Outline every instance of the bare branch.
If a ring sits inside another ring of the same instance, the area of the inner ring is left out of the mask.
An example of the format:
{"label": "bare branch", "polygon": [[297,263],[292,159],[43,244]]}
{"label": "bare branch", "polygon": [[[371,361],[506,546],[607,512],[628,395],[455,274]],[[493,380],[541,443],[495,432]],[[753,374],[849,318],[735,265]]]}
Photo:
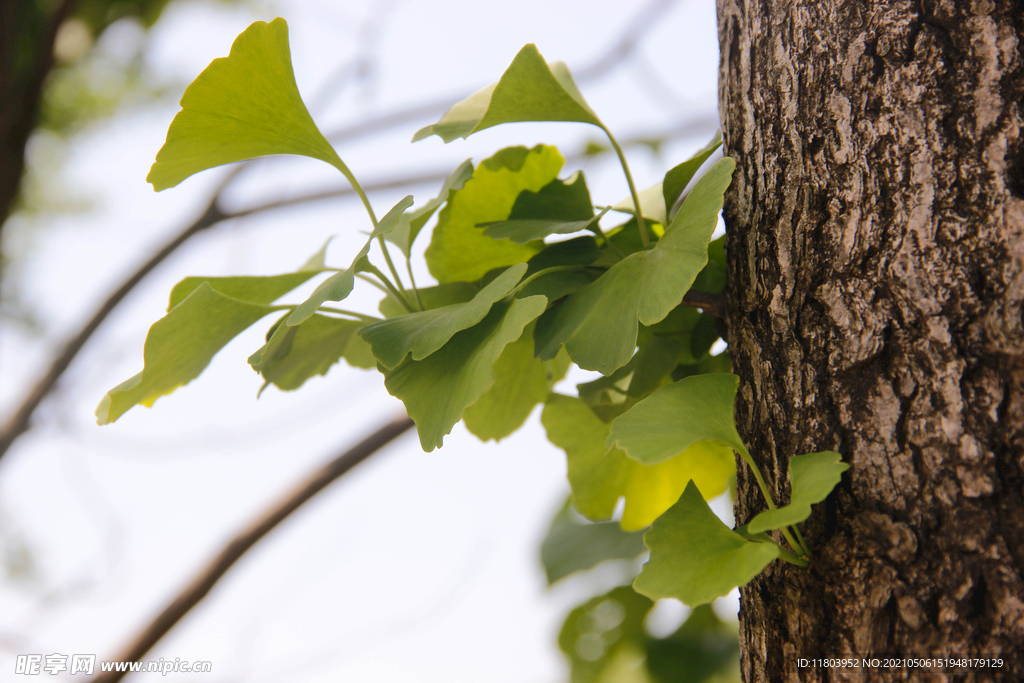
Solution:
{"label": "bare branch", "polygon": [[[281,522],[334,481],[414,426],[412,420],[404,416],[384,425],[359,443],[319,469],[227,543],[214,559],[198,573],[195,577],[147,627],[112,660],[137,662],[196,605],[201,601],[234,564],[249,550]],[[127,672],[101,672],[91,683],[115,683],[121,680]]]}

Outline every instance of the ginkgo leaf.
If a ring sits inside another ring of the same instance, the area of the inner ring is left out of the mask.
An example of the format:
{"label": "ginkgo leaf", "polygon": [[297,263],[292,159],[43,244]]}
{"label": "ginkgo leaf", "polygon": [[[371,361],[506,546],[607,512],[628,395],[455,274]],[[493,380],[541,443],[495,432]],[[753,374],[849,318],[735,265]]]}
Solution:
{"label": "ginkgo leaf", "polygon": [[385,368],[395,368],[410,354],[413,360],[421,360],[438,350],[457,333],[479,323],[487,314],[495,303],[509,294],[522,278],[527,269],[527,264],[521,263],[507,269],[473,297],[470,301],[395,317],[369,324],[361,330],[360,334],[372,347],[374,355]]}
{"label": "ginkgo leaf", "polygon": [[641,532],[624,532],[618,524],[613,522],[589,522],[574,510],[570,497],[553,520],[540,549],[541,559],[549,586],[574,572],[589,570],[603,562],[636,558],[645,551]]}
{"label": "ginkgo leaf", "polygon": [[850,466],[842,461],[842,456],[838,453],[830,451],[799,455],[789,458],[789,478],[791,490],[790,503],[785,506],[763,512],[750,521],[747,527],[749,532],[753,534],[775,529],[780,529],[803,522],[811,515],[811,505],[823,501],[841,480],[842,475]]}
{"label": "ginkgo leaf", "polygon": [[624,530],[636,530],[648,525],[673,504],[691,479],[696,479],[708,497],[717,496],[725,490],[729,479],[735,471],[734,458],[728,449],[711,443],[697,444],[667,461],[653,466],[646,466],[628,458],[618,449],[610,449],[604,444],[610,430],[581,399],[551,393],[545,406],[541,419],[550,441],[567,453],[568,475],[576,507],[582,514],[595,521],[611,519],[620,498],[626,498],[621,524]]}
{"label": "ginkgo leaf", "polygon": [[629,361],[637,344],[638,323],[649,325],[661,320],[680,303],[696,277],[708,261],[707,250],[735,164],[732,159],[726,158],[719,162],[700,179],[675,219],[652,249],[632,254],[615,264],[602,276],[567,299],[537,324],[537,354],[543,358],[553,357],[563,343],[573,361],[583,368],[609,374]]}
{"label": "ginkgo leaf", "polygon": [[[637,192],[642,209],[643,216],[663,225],[667,223],[667,215],[666,206],[663,194],[663,186],[661,182]],[[630,195],[612,206],[612,210],[635,213],[635,205]]]}
{"label": "ginkgo leaf", "polygon": [[385,386],[390,393],[403,401],[409,415],[416,423],[422,448],[427,452],[442,445],[444,437],[461,418],[465,410],[483,396],[495,382],[494,365],[507,345],[520,337],[525,327],[545,310],[547,300],[541,296],[498,302],[480,323],[455,335],[440,349],[420,361],[408,359],[393,370],[383,369],[386,375]]}
{"label": "ginkgo leaf", "polygon": [[565,65],[561,63],[548,64],[532,43],[522,48],[497,84],[488,86],[455,105],[437,122],[418,131],[413,138],[413,142],[436,134],[447,143],[493,126],[505,123],[536,121],[559,121],[589,123],[600,127],[601,123],[584,99]]}
{"label": "ginkgo leaf", "polygon": [[301,324],[314,314],[321,305],[328,301],[341,301],[350,294],[354,286],[355,273],[364,271],[366,264],[364,260],[368,254],[374,238],[385,236],[396,228],[404,211],[412,205],[413,197],[409,195],[404,198],[382,217],[362,248],[346,270],[334,274],[319,285],[307,300],[295,308],[286,320],[287,326],[295,326]]}
{"label": "ginkgo leaf", "polygon": [[299,271],[299,272],[270,276],[186,277],[171,290],[168,311],[183,300],[202,283],[207,282],[215,290],[227,296],[252,303],[269,304],[281,297],[318,274],[318,271]]}
{"label": "ginkgo leaf", "polygon": [[758,574],[773,560],[780,556],[781,548],[773,542],[761,542],[747,539],[730,529],[711,511],[697,485],[691,481],[675,504],[655,521],[643,538],[652,554],[632,584],[637,592],[654,599],[673,597],[692,607],[708,603],[727,594],[734,588],[745,584]]}
{"label": "ginkgo leaf", "polygon": [[661,387],[614,420],[606,446],[620,448],[631,458],[641,463],[651,465],[665,461],[694,444],[707,441],[722,444],[744,455],[747,451],[735,428],[734,404],[739,378],[731,374],[702,374],[688,377]]}
{"label": "ginkgo leaf", "polygon": [[238,300],[216,291],[204,281],[162,318],[151,326],[144,347],[144,368],[142,372],[108,392],[96,410],[97,423],[101,425],[114,422],[130,408],[141,403],[151,405],[153,401],[198,377],[216,353],[235,337],[274,309],[270,306]]}
{"label": "ginkgo leaf", "polygon": [[525,244],[555,234],[568,234],[589,229],[605,214],[596,217],[583,173],[578,171],[567,179],[555,179],[536,192],[525,190],[520,193],[507,220],[481,223],[477,227],[485,228],[484,234],[493,239],[508,239],[518,244]]}
{"label": "ginkgo leaf", "polygon": [[440,206],[446,202],[451,192],[462,189],[466,181],[473,177],[474,169],[471,158],[463,162],[446,180],[439,194],[422,207],[413,211],[408,211],[404,213],[399,224],[386,238],[397,246],[408,258],[413,243],[424,226],[434,214]]}
{"label": "ginkgo leaf", "polygon": [[249,363],[269,382],[286,391],[297,389],[308,379],[316,375],[326,375],[329,369],[345,355],[351,339],[365,323],[360,321],[340,319],[321,315],[314,315],[300,325],[292,327],[285,324],[278,325],[266,344],[249,358]]}
{"label": "ginkgo leaf", "polygon": [[159,152],[147,178],[157,191],[172,187],[193,174],[220,165],[272,154],[297,154],[319,159],[348,172],[340,158],[315,125],[299,95],[291,65],[287,25],[284,19],[278,18],[270,22],[255,22],[235,39],[228,57],[215,59],[186,90],[181,100],[181,110],[175,117],[168,131],[167,140]]}
{"label": "ginkgo leaf", "polygon": [[531,149],[516,147],[504,149],[479,164],[472,178],[466,181],[461,189],[450,192],[446,206],[441,210],[425,255],[431,275],[439,282],[476,281],[494,269],[526,261],[540,250],[543,245],[519,245],[486,237],[476,225],[480,223],[507,219],[519,194],[524,190],[538,191],[556,177],[565,160],[554,147],[539,145]]}
{"label": "ginkgo leaf", "polygon": [[[722,144],[722,136],[720,130],[707,145],[696,153],[689,159],[674,167],[667,172],[661,185],[663,192],[663,201],[662,206],[667,207],[669,214],[669,219],[674,218],[674,212],[671,211],[697,171]],[[644,204],[643,198],[640,203]]]}
{"label": "ginkgo leaf", "polygon": [[494,365],[495,382],[488,392],[466,409],[462,418],[468,430],[483,441],[503,439],[519,428],[537,405],[544,402],[551,387],[565,375],[568,365],[557,361],[542,361],[534,357],[533,348],[532,326],[528,326],[518,340],[508,344]]}

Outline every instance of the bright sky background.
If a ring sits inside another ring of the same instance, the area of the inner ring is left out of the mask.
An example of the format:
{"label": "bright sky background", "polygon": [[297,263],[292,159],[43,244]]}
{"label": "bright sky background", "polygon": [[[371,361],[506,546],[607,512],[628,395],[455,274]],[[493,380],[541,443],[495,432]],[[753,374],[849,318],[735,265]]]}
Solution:
{"label": "bright sky background", "polygon": [[[156,272],[123,304],[67,374],[59,395],[39,412],[36,429],[19,441],[0,465],[0,525],[27,540],[37,571],[33,580],[0,584],[0,679],[7,680],[16,654],[89,653],[109,659],[240,527],[312,470],[402,410],[377,374],[339,365],[292,393],[268,390],[256,401],[260,381],[246,363],[269,323],[258,324],[226,347],[199,379],[148,409],[134,408],[112,427],[96,427],[92,411],[107,390],[140,370],[145,332],[163,313],[172,284],[189,275],[275,274],[296,268],[334,234],[328,263],[347,263],[369,225],[357,202],[335,200],[223,224],[195,239]],[[545,440],[536,410],[523,429],[500,444],[482,444],[457,425],[441,450],[425,455],[411,433],[338,482],[265,539],[148,657],[213,661],[213,674],[161,676],[162,681],[244,682],[553,683],[568,675],[554,640],[564,615],[603,581],[609,588],[621,578],[614,570],[547,590],[538,558],[539,543],[568,490],[564,455]],[[644,3],[562,0],[502,2],[281,0],[243,8],[182,1],[172,4],[154,30],[145,58],[155,72],[188,83],[253,20],[288,19],[296,79],[323,131],[450,94],[452,101],[498,78],[523,43],[535,42],[545,57],[580,69],[607,51]],[[8,411],[39,373],[49,354],[137,264],[189,221],[225,171],[208,171],[158,195],[143,181],[176,110],[180,90],[160,105],[132,110],[91,128],[72,148],[65,189],[96,202],[92,213],[45,218],[24,272],[24,296],[53,331],[44,344],[11,327],[0,332],[0,408]],[[634,59],[580,89],[620,139],[715,115],[718,41],[712,0],[680,0],[648,30]],[[495,129],[446,146],[438,138],[407,144],[424,119],[338,148],[355,175],[367,181],[421,171],[449,171],[468,156],[479,160],[508,144],[555,143],[572,154],[598,132],[578,124],[523,124]],[[305,158],[277,158],[250,169],[225,203],[237,207],[344,183],[332,167]],[[711,128],[664,146],[661,157],[638,147],[627,150],[638,185],[645,187],[708,140]],[[617,201],[628,193],[620,171],[612,158],[585,168],[596,201]],[[374,78],[314,96],[348,62],[360,55],[371,60]],[[121,50],[138,36],[127,24],[109,31],[102,49]],[[345,306],[375,312],[375,290],[359,288]],[[408,191],[404,189],[372,195],[379,216]],[[420,205],[437,193],[438,184],[410,189]],[[302,300],[314,282],[288,299]]]}

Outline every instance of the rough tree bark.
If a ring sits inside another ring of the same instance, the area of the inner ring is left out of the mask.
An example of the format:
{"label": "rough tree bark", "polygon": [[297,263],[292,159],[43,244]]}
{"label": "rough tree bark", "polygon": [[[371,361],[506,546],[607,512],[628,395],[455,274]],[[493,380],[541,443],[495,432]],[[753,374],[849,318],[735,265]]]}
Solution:
{"label": "rough tree bark", "polygon": [[[739,162],[726,202],[729,259],[730,343],[741,384],[736,413],[741,432],[781,498],[787,498],[786,462],[793,454],[834,449],[853,465],[837,492],[814,512],[805,533],[817,557],[807,571],[778,562],[741,592],[742,669],[746,681],[1024,680],[1024,321],[1024,4],[1018,0],[891,0],[718,0],[721,55],[720,105],[727,150]],[[844,654],[1002,656],[1003,672],[977,670],[956,672],[798,669],[795,658]],[[749,475],[738,481],[737,520],[742,523],[764,507]]]}

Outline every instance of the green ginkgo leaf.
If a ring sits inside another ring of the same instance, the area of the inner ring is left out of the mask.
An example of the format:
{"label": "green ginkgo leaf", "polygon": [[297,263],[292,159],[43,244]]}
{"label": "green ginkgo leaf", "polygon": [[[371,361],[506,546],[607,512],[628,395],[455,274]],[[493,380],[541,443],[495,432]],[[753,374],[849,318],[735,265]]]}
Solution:
{"label": "green ginkgo leaf", "polygon": [[842,456],[836,452],[826,451],[816,453],[793,456],[789,461],[789,478],[791,490],[790,503],[785,506],[763,512],[755,517],[747,526],[748,531],[753,534],[797,524],[807,519],[811,513],[811,505],[823,501],[841,480],[842,475],[850,466],[842,461]]}
{"label": "green ginkgo leaf", "polygon": [[437,210],[441,206],[447,201],[451,192],[462,189],[466,181],[473,176],[474,168],[471,160],[466,160],[447,178],[439,194],[422,207],[418,209],[404,213],[398,225],[391,233],[387,235],[386,239],[396,245],[408,258],[412,246],[421,230]]}
{"label": "green ginkgo leaf", "polygon": [[518,244],[523,244],[555,234],[567,234],[588,229],[600,218],[595,216],[589,192],[582,172],[578,171],[565,180],[556,178],[536,192],[525,190],[520,193],[507,220],[481,223],[477,227],[485,228],[484,234],[493,239],[509,239]]}
{"label": "green ginkgo leaf", "polygon": [[519,282],[527,269],[527,264],[521,263],[507,269],[479,292],[469,301],[399,316],[369,324],[359,333],[372,347],[374,355],[385,368],[395,368],[410,354],[413,360],[422,360],[442,347],[457,333],[473,326],[482,321],[494,304],[508,295]]}
{"label": "green ginkgo leaf", "polygon": [[613,522],[589,522],[574,509],[570,498],[553,520],[540,549],[541,559],[549,586],[574,572],[589,570],[601,563],[612,560],[623,560],[636,558],[645,551],[641,532],[624,532],[618,524]]}
{"label": "green ginkgo leaf", "polygon": [[649,465],[665,461],[694,444],[706,441],[718,443],[733,449],[742,454],[747,452],[735,428],[734,404],[739,378],[731,374],[699,374],[660,387],[648,397],[640,401],[613,421],[607,443],[608,448],[618,447],[634,460]]}
{"label": "green ginkgo leaf", "polygon": [[488,392],[466,409],[462,418],[468,430],[483,441],[493,440],[498,441],[510,435],[522,425],[536,406],[544,402],[553,384],[563,378],[568,368],[567,355],[551,361],[542,361],[534,356],[532,326],[528,326],[520,338],[507,345],[494,365],[495,382]]}
{"label": "green ginkgo leaf", "polygon": [[531,149],[520,147],[506,148],[480,163],[471,178],[466,180],[462,188],[449,193],[446,206],[441,210],[425,255],[431,275],[439,282],[467,281],[472,282],[480,279],[491,270],[527,261],[542,248],[542,244],[518,245],[504,240],[498,241],[485,236],[476,225],[480,223],[507,219],[518,196],[525,190],[538,191],[554,179],[565,161],[554,147],[539,145]]}
{"label": "green ginkgo leaf", "polygon": [[360,321],[340,319],[321,315],[314,315],[300,325],[292,327],[285,324],[277,325],[273,334],[266,344],[249,358],[249,363],[270,383],[285,391],[298,389],[307,380],[316,375],[325,375],[332,366],[345,356],[352,338],[365,323]]}
{"label": "green ginkgo leaf", "polygon": [[540,54],[535,45],[529,44],[522,48],[497,84],[491,85],[455,105],[437,122],[418,131],[413,138],[414,142],[432,135],[438,135],[447,143],[493,126],[505,123],[537,121],[558,121],[587,123],[601,127],[601,123],[584,99],[565,65],[559,62],[549,65]]}
{"label": "green ginkgo leaf", "polygon": [[318,271],[299,271],[299,272],[270,276],[186,277],[171,290],[168,311],[178,304],[200,285],[205,282],[209,283],[213,289],[227,296],[252,303],[269,304],[286,294],[316,275]]}
{"label": "green ginkgo leaf", "polygon": [[772,561],[780,556],[781,548],[773,542],[761,542],[745,538],[727,527],[710,509],[696,484],[691,482],[675,504],[655,521],[643,538],[651,553],[650,558],[632,584],[638,592],[653,599],[676,598],[692,607],[708,603],[727,594],[735,587],[745,585]]}
{"label": "green ginkgo leaf", "polygon": [[364,271],[369,263],[365,261],[373,240],[378,237],[385,237],[396,228],[405,210],[413,204],[413,197],[409,195],[404,198],[382,217],[360,251],[346,270],[334,274],[319,285],[307,300],[295,308],[286,320],[287,326],[295,326],[303,323],[314,314],[321,305],[328,301],[342,301],[353,291],[355,274]]}
{"label": "green ginkgo leaf", "polygon": [[626,498],[621,523],[622,528],[627,531],[640,529],[648,525],[672,505],[691,479],[696,479],[706,495],[711,498],[722,493],[735,470],[734,458],[728,449],[712,443],[697,444],[684,451],[677,451],[677,457],[652,466],[646,466],[628,458],[619,449],[610,449],[604,444],[610,429],[581,399],[552,393],[546,403],[541,419],[550,441],[567,453],[568,475],[576,508],[589,519],[600,521],[611,519],[620,498]]}
{"label": "green ginkgo leaf", "polygon": [[702,177],[669,227],[653,248],[632,254],[615,264],[602,276],[567,299],[538,323],[536,334],[538,356],[551,358],[563,344],[574,362],[586,369],[597,370],[606,375],[628,362],[637,346],[638,323],[650,325],[661,320],[680,303],[693,282],[708,261],[707,250],[735,164],[731,158],[719,162]]}
{"label": "green ginkgo leaf", "polygon": [[722,136],[720,130],[707,145],[696,153],[689,159],[674,167],[667,172],[661,185],[663,193],[663,205],[667,208],[670,219],[675,217],[671,210],[697,171],[722,144]]}
{"label": "green ginkgo leaf", "polygon": [[251,303],[232,298],[214,290],[209,283],[203,282],[162,318],[151,326],[144,347],[144,368],[142,372],[108,392],[96,410],[97,424],[111,424],[132,407],[138,404],[152,405],[155,400],[198,377],[216,353],[235,337],[263,317],[275,309],[269,305]]}
{"label": "green ginkgo leaf", "polygon": [[278,18],[270,22],[255,22],[235,39],[228,57],[215,59],[186,90],[181,100],[181,111],[174,117],[166,139],[147,178],[157,191],[172,187],[193,174],[220,165],[272,154],[297,154],[322,160],[349,174],[340,158],[317,128],[300,97],[294,78],[290,57],[287,25],[284,19]]}
{"label": "green ginkgo leaf", "polygon": [[385,386],[390,393],[403,401],[409,415],[416,423],[422,448],[427,452],[442,446],[444,437],[462,417],[465,410],[483,396],[495,382],[494,365],[507,345],[520,338],[525,327],[544,311],[547,302],[543,296],[496,303],[480,323],[455,335],[440,349],[420,361],[407,359],[393,370],[382,369],[386,375]]}

